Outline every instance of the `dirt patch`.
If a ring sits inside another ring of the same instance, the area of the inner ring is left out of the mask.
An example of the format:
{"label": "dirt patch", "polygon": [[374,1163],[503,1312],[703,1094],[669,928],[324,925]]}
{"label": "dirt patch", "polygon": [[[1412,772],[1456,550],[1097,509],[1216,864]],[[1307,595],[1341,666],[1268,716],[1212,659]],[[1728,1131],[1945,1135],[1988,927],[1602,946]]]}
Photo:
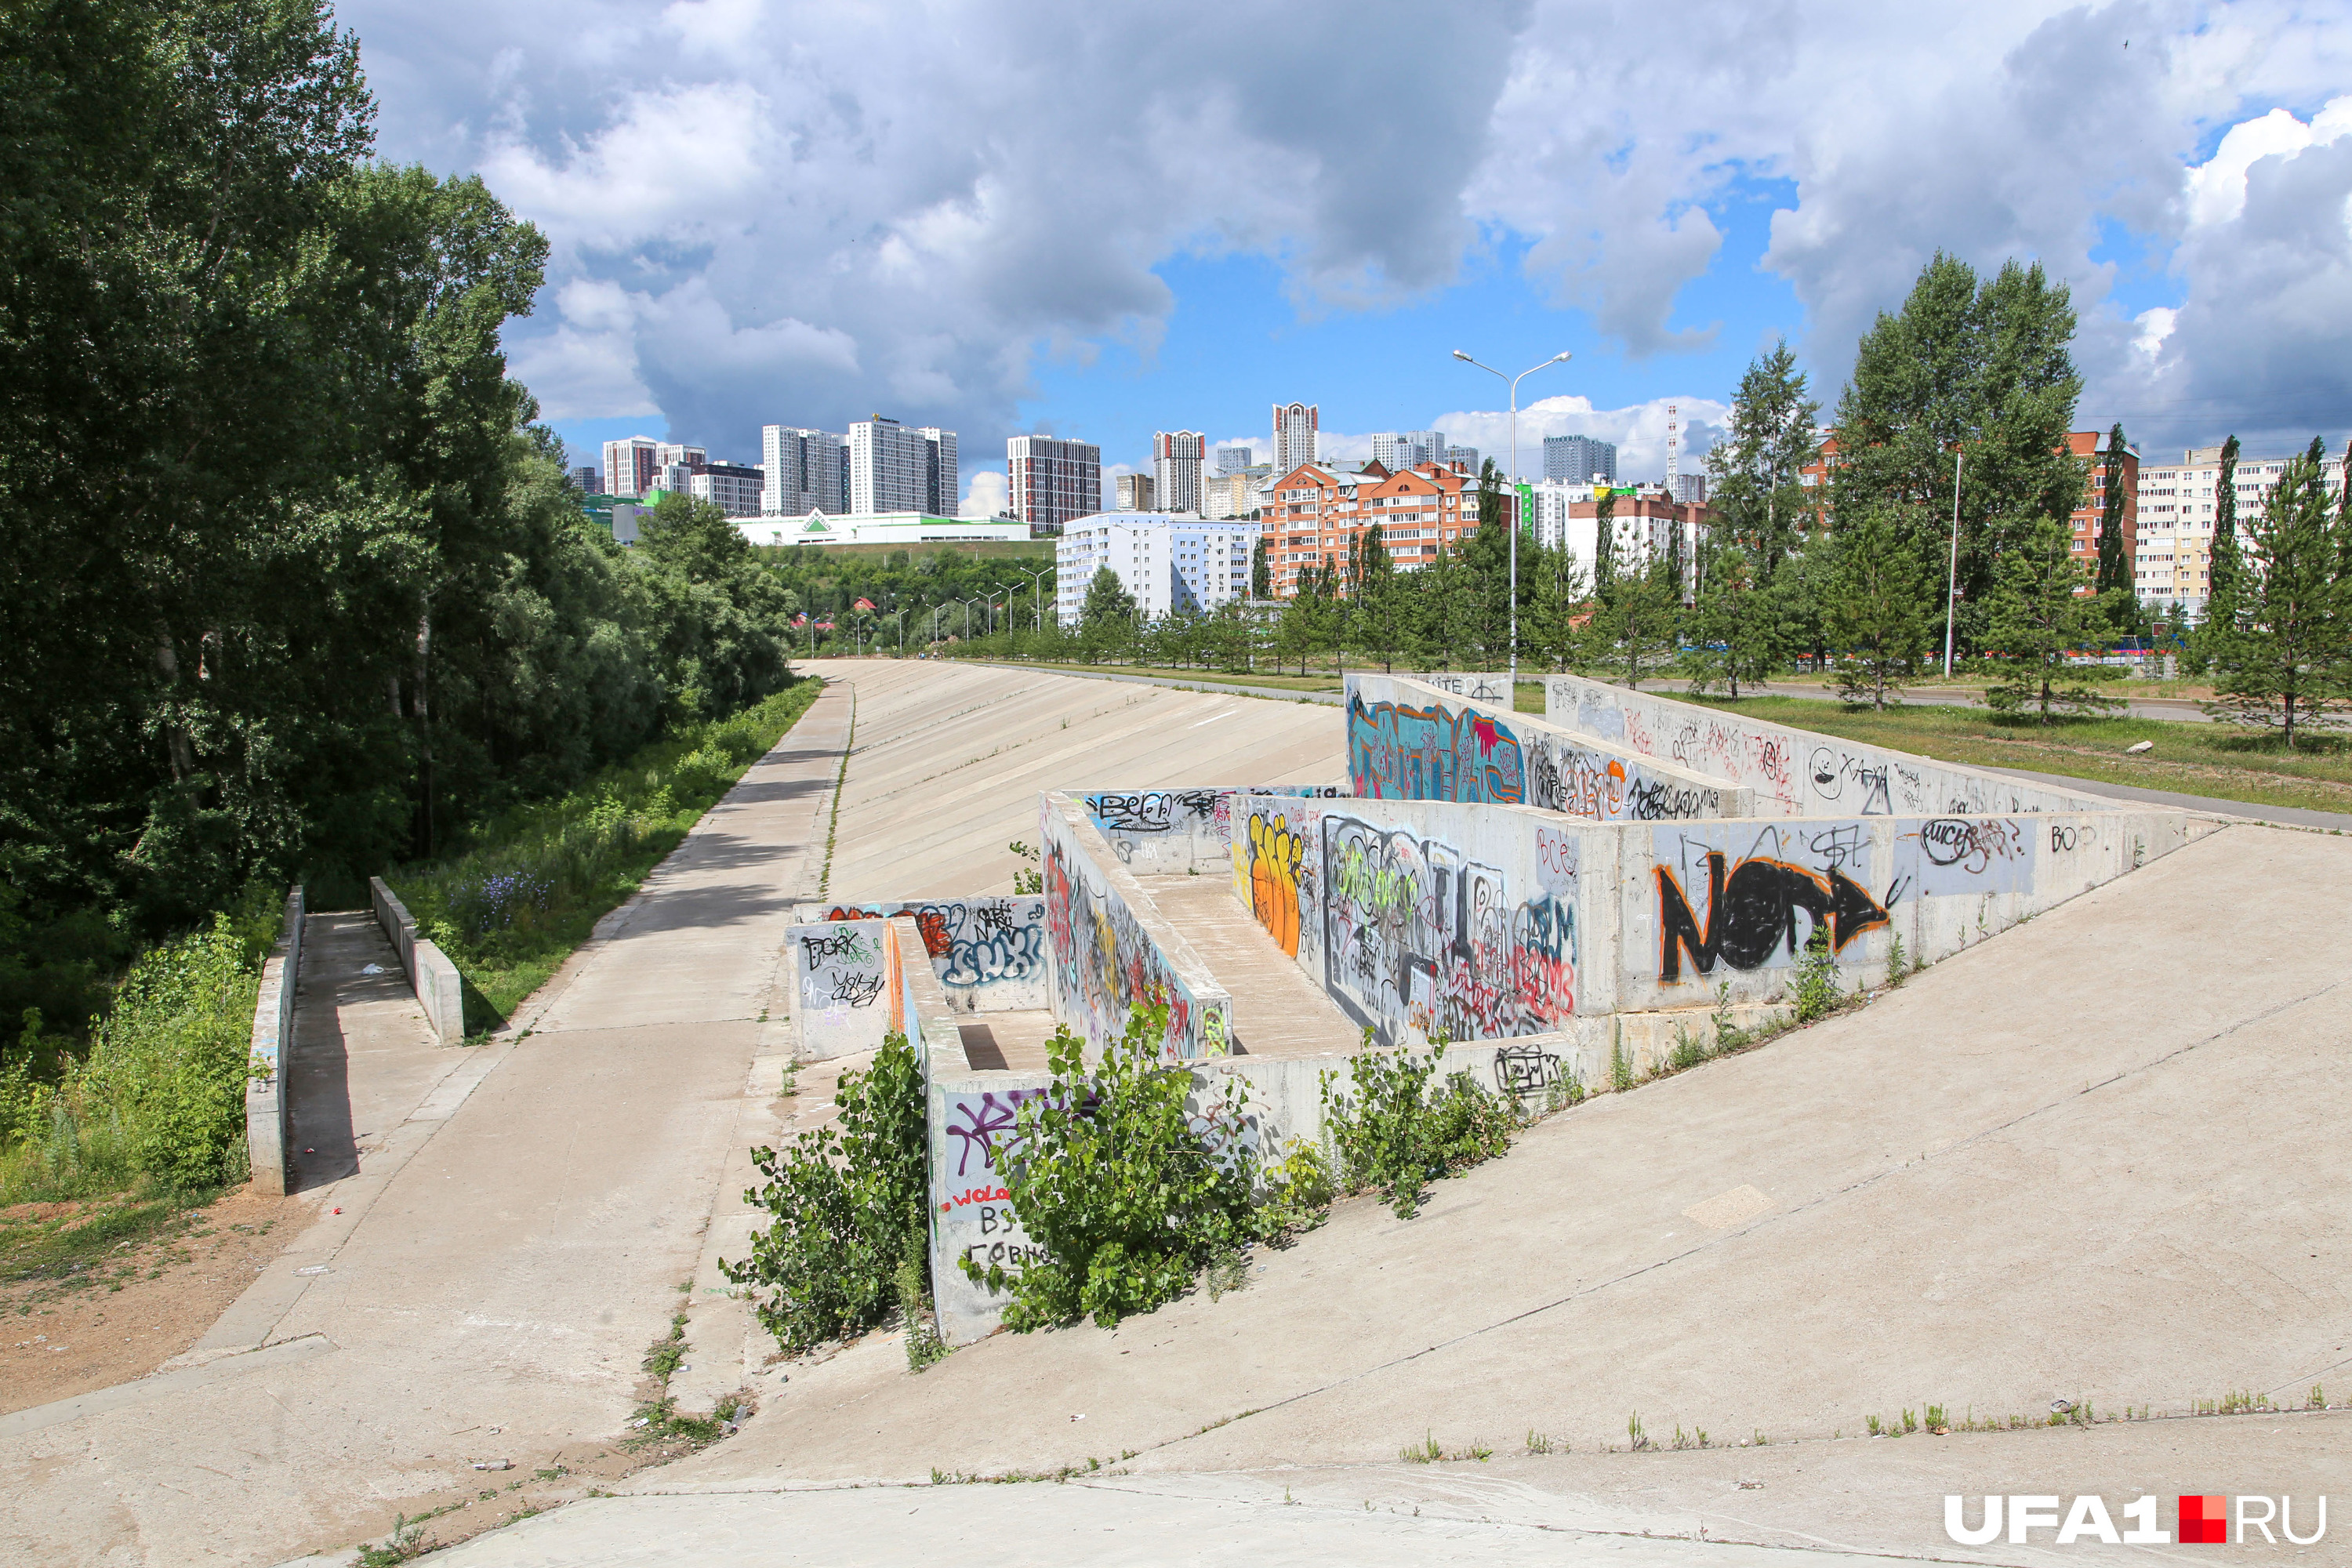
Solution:
{"label": "dirt patch", "polygon": [[[131,1381],[156,1371],[163,1362],[189,1349],[312,1217],[315,1206],[298,1198],[265,1196],[243,1186],[200,1208],[184,1210],[89,1258],[0,1285],[0,1414],[20,1410]],[[20,1205],[0,1215],[15,1234],[33,1226],[66,1227],[103,1218],[107,1205]]]}

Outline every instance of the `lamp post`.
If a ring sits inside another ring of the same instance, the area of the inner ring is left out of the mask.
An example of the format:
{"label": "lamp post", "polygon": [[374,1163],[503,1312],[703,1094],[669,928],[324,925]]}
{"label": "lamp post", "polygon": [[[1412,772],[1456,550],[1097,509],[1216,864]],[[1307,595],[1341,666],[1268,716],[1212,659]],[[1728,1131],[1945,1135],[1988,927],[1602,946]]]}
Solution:
{"label": "lamp post", "polygon": [[1517,516],[1517,389],[1519,380],[1547,366],[1569,361],[1573,355],[1565,350],[1514,377],[1485,364],[1457,348],[1452,357],[1505,379],[1509,386],[1509,479],[1513,519],[1511,526],[1509,565],[1509,674],[1512,694],[1511,702],[1515,705],[1517,660],[1517,542],[1522,519]]}
{"label": "lamp post", "polygon": [[1947,633],[1945,642],[1944,674],[1948,683],[1952,673],[1957,592],[1957,557],[1959,528],[1960,489],[1963,453],[1955,449],[1955,489],[1948,597]]}
{"label": "lamp post", "polygon": [[1036,608],[1036,629],[1041,636],[1043,631],[1042,603],[1042,583],[1045,576],[1053,574],[1054,569],[1050,568],[1034,572],[1025,569],[1013,568],[1013,573],[1031,579]]}

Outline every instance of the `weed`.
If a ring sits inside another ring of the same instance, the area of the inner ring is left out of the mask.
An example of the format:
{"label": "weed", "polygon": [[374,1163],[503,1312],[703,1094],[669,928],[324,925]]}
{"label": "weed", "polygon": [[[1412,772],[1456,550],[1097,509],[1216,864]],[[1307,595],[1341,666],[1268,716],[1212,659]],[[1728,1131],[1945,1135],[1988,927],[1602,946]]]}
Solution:
{"label": "weed", "polygon": [[1883,1431],[1881,1420],[1874,1413],[1866,1417],[1866,1426],[1868,1434],[1873,1437],[1881,1436]]}
{"label": "weed", "polygon": [[1887,984],[1890,988],[1901,985],[1907,973],[1906,955],[1899,935],[1891,932],[1887,960]]}
{"label": "weed", "polygon": [[919,1373],[949,1354],[950,1350],[939,1331],[935,1308],[928,1289],[927,1258],[911,1251],[901,1257],[894,1277],[898,1300],[905,1324],[905,1352],[909,1371]]}
{"label": "weed", "polygon": [[435,1548],[425,1537],[422,1521],[411,1522],[404,1513],[397,1516],[394,1528],[380,1545],[362,1544],[357,1551],[356,1568],[395,1568]]}
{"label": "weed", "polygon": [[1929,1404],[1925,1406],[1924,1421],[1931,1434],[1943,1435],[1948,1431],[1950,1426],[1945,1407],[1937,1405]]}
{"label": "weed", "polygon": [[1473,1439],[1472,1443],[1463,1455],[1478,1462],[1485,1462],[1492,1458],[1493,1449],[1476,1439]]}
{"label": "weed", "polygon": [[1631,1061],[1624,1054],[1622,1042],[1612,1038],[1610,1068],[1612,1087],[1615,1092],[1627,1092],[1635,1086],[1635,1079]]}
{"label": "weed", "polygon": [[1401,1459],[1407,1463],[1426,1464],[1439,1461],[1445,1458],[1442,1447],[1435,1442],[1433,1432],[1428,1432],[1421,1445],[1408,1445],[1400,1450]]}
{"label": "weed", "polygon": [[[1013,892],[1016,896],[1042,894],[1043,890],[1042,870],[1016,868],[1013,876]],[[1034,864],[1040,861],[1040,850],[1016,839],[1006,846],[1011,853]]]}
{"label": "weed", "polygon": [[642,1363],[643,1369],[666,1384],[683,1361],[688,1349],[684,1337],[687,1316],[682,1312],[673,1317],[670,1333],[667,1337],[653,1343]]}
{"label": "weed", "polygon": [[1919,1426],[1915,1413],[1909,1409],[1904,1409],[1901,1413],[1901,1428],[1904,1435],[1915,1434]]}
{"label": "weed", "polygon": [[1209,1297],[1213,1301],[1245,1287],[1248,1279],[1249,1259],[1247,1254],[1238,1247],[1228,1247],[1213,1255],[1204,1271],[1204,1280]]}
{"label": "weed", "polygon": [[2327,1407],[2322,1384],[2315,1384],[2311,1388],[2307,1396],[2306,1408],[2322,1411]]}
{"label": "weed", "polygon": [[1769,1445],[1769,1440],[1759,1427],[1754,1430],[1751,1441],[1752,1446],[1760,1447]]}
{"label": "weed", "polygon": [[1729,982],[1719,983],[1717,996],[1717,1005],[1710,1019],[1714,1038],[1714,1048],[1717,1054],[1727,1054],[1743,1049],[1751,1042],[1748,1032],[1734,1025]]}
{"label": "weed", "polygon": [[1381,1188],[1400,1218],[1416,1213],[1427,1183],[1503,1153],[1521,1119],[1516,1101],[1480,1086],[1467,1072],[1455,1071],[1431,1087],[1446,1042],[1438,1037],[1426,1057],[1374,1048],[1367,1028],[1364,1047],[1349,1063],[1352,1093],[1339,1091],[1339,1074],[1326,1071],[1319,1080],[1323,1111],[1336,1152],[1340,1184],[1349,1191]]}
{"label": "weed", "polygon": [[1568,1443],[1564,1440],[1556,1440],[1549,1436],[1531,1428],[1528,1433],[1525,1445],[1527,1452],[1537,1455],[1549,1455],[1557,1452],[1568,1452]]}
{"label": "weed", "polygon": [[1637,1412],[1630,1414],[1627,1427],[1630,1448],[1633,1451],[1640,1451],[1649,1448],[1651,1445]]}
{"label": "weed", "polygon": [[1685,1026],[1678,1022],[1675,1026],[1674,1040],[1670,1059],[1672,1069],[1679,1071],[1700,1065],[1707,1059],[1709,1053],[1705,1043],[1689,1033]]}
{"label": "weed", "polygon": [[1815,1021],[1832,1012],[1843,999],[1835,959],[1830,945],[1828,926],[1816,924],[1806,945],[1803,958],[1799,963],[1795,986],[1798,1021],[1804,1023]]}

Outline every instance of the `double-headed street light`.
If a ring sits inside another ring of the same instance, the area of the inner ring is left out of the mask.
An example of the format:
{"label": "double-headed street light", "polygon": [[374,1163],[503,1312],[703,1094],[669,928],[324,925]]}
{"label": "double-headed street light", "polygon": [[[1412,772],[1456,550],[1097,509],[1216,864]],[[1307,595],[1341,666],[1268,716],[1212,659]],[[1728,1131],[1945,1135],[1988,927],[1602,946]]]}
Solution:
{"label": "double-headed street light", "polygon": [[1515,705],[1517,659],[1517,542],[1522,520],[1517,517],[1516,401],[1517,383],[1526,376],[1549,365],[1569,361],[1573,355],[1564,351],[1512,378],[1457,349],[1453,352],[1453,357],[1506,380],[1509,387],[1509,477],[1513,519],[1510,542],[1509,671],[1512,694],[1511,702]]}
{"label": "double-headed street light", "polygon": [[1051,568],[1034,572],[1026,569],[1012,568],[1013,573],[1032,579],[1036,609],[1036,629],[1041,635],[1043,630],[1042,605],[1042,583],[1045,576],[1054,574],[1055,569]]}

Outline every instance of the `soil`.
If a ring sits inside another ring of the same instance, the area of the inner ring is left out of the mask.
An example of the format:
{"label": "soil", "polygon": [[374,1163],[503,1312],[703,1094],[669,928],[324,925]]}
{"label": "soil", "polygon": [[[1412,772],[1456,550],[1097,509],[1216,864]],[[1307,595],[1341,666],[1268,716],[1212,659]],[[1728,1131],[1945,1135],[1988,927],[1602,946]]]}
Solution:
{"label": "soil", "polygon": [[[31,1407],[143,1377],[194,1344],[263,1268],[311,1218],[315,1208],[298,1198],[267,1196],[240,1186],[201,1208],[184,1210],[147,1233],[53,1275],[0,1283],[0,1415]],[[15,1227],[96,1214],[101,1204],[26,1204],[0,1211],[0,1226]]]}

